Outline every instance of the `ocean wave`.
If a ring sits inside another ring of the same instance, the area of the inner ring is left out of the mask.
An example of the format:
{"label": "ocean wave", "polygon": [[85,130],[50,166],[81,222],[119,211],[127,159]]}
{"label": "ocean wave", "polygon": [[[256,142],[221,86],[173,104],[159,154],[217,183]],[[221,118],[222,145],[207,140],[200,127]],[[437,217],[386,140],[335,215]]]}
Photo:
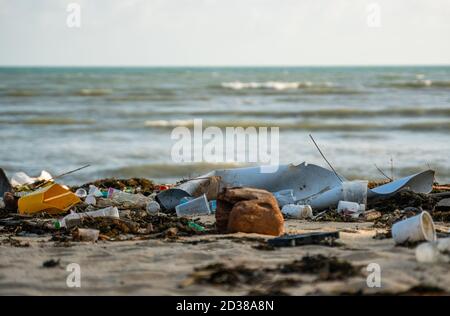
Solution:
{"label": "ocean wave", "polygon": [[357,89],[352,89],[347,87],[339,86],[331,82],[314,83],[309,81],[301,82],[294,81],[292,82],[275,81],[257,82],[247,82],[235,81],[233,82],[222,82],[220,86],[221,88],[235,92],[258,90],[266,94],[275,94],[287,91],[298,91],[304,94],[359,94],[364,92]]}
{"label": "ocean wave", "polygon": [[11,90],[13,91],[8,91],[6,92],[6,96],[11,97],[29,97],[36,96],[38,95],[36,91],[26,90]]}
{"label": "ocean wave", "polygon": [[[450,122],[434,121],[414,123],[408,123],[396,125],[389,125],[374,123],[333,123],[311,122],[272,122],[244,120],[238,121],[233,120],[225,121],[208,121],[202,120],[202,128],[213,127],[217,127],[223,129],[230,127],[236,128],[240,127],[244,129],[250,127],[258,128],[263,127],[278,127],[280,131],[287,130],[312,131],[379,131],[394,130],[417,131],[423,132],[430,131],[445,131],[450,130]],[[185,127],[192,128],[194,125],[194,120],[158,120],[156,121],[146,121],[144,126],[151,128],[156,128],[171,129],[177,127]]]}
{"label": "ocean wave", "polygon": [[[247,82],[236,81],[232,82],[225,82],[221,83],[221,87],[234,90],[251,89],[271,89],[280,91],[283,90],[294,89],[298,89],[308,87],[312,87],[313,83],[309,81],[303,82],[286,82],[278,81],[256,82]],[[325,86],[332,86],[332,83],[324,83]]]}
{"label": "ocean wave", "polygon": [[9,122],[9,124],[14,124],[35,125],[84,125],[95,124],[95,120],[77,120],[69,118],[57,118],[47,117],[45,118],[37,118],[27,119],[19,121],[13,122]]}
{"label": "ocean wave", "polygon": [[[283,130],[325,130],[336,131],[343,130],[341,131],[358,130],[367,130],[379,128],[382,128],[382,125],[374,124],[356,124],[358,123],[346,124],[329,123],[325,124],[321,123],[297,122],[274,122],[252,121],[243,121],[245,120],[238,121],[234,120],[226,121],[208,121],[202,120],[202,128],[211,127],[225,128],[230,127],[236,128],[239,127],[244,128],[253,127],[257,128],[264,127],[270,128],[271,127],[278,127]],[[154,121],[146,121],[144,126],[151,128],[165,128],[186,127],[190,128],[194,126],[194,120],[156,120]]]}
{"label": "ocean wave", "polygon": [[439,88],[450,88],[450,81],[435,81],[428,79],[416,79],[418,80],[411,81],[393,82],[381,84],[381,86],[386,87],[391,87],[399,89],[403,89],[424,88],[434,87]]}
{"label": "ocean wave", "polygon": [[189,127],[193,126],[194,122],[193,120],[148,120],[143,124],[148,127],[175,127],[182,126]]}
{"label": "ocean wave", "polygon": [[75,95],[82,96],[103,96],[108,95],[112,93],[112,90],[110,89],[91,89],[85,88],[87,89],[81,89],[75,93]]}
{"label": "ocean wave", "polygon": [[[252,110],[230,110],[226,111],[222,110],[184,110],[162,111],[135,112],[127,115],[135,117],[162,115],[166,116],[171,115],[186,115],[204,117],[204,116],[211,117],[241,116],[276,118],[291,118],[295,117],[314,118],[341,118],[374,117],[396,116],[397,117],[414,117],[437,116],[450,116],[450,108],[390,108],[375,110],[371,110],[348,108],[326,108],[328,109],[308,110],[278,111],[270,109]],[[146,126],[171,126],[170,121],[164,120],[157,120],[153,121],[147,121]],[[180,125],[191,125],[192,119],[190,120],[180,120]]]}

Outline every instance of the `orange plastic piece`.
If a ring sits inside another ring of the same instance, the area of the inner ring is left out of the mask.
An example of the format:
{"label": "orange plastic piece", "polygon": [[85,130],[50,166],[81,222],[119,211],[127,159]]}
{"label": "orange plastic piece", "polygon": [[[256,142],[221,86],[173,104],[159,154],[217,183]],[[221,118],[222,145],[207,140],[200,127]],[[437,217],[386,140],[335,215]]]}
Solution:
{"label": "orange plastic piece", "polygon": [[34,214],[44,210],[50,214],[58,214],[66,212],[68,209],[81,201],[77,196],[67,189],[58,184],[52,184],[52,185],[41,188],[29,194],[22,197],[18,200],[18,209],[20,214]]}

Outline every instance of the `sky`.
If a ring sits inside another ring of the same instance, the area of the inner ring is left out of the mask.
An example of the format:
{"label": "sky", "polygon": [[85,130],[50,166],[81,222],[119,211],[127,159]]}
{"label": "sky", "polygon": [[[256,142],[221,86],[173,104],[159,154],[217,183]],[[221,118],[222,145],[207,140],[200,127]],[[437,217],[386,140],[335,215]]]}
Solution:
{"label": "sky", "polygon": [[[379,65],[450,64],[450,0],[205,0],[0,0],[0,65],[11,66],[241,66],[252,66]],[[68,27],[66,18],[74,12],[66,10],[70,3],[80,4],[80,27]]]}

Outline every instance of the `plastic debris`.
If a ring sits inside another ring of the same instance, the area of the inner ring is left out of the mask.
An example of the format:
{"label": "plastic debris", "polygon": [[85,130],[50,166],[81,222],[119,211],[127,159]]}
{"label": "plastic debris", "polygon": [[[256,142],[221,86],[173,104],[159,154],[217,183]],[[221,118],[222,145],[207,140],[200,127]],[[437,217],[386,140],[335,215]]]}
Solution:
{"label": "plastic debris", "polygon": [[109,187],[108,194],[108,198],[115,202],[116,203],[126,203],[137,206],[138,207],[146,207],[147,204],[149,199],[145,196],[139,193],[138,194],[134,194],[121,191],[116,189],[110,188]]}
{"label": "plastic debris", "polygon": [[58,184],[51,184],[51,185],[38,189],[35,191],[22,197],[18,201],[18,209],[20,214],[33,214],[44,210],[51,214],[59,214],[65,212],[70,208],[81,201],[75,194],[69,191],[69,190]]}
{"label": "plastic debris", "polygon": [[209,215],[212,213],[211,212],[208,201],[205,194],[203,194],[203,195],[197,198],[188,201],[184,203],[180,204],[175,207],[177,216],[181,216],[204,215]]}
{"label": "plastic debris", "polygon": [[287,215],[291,217],[301,219],[312,218],[313,216],[313,212],[311,206],[307,205],[287,204],[288,205],[284,205],[281,211],[284,215]]}
{"label": "plastic debris", "polygon": [[271,239],[268,240],[268,244],[275,247],[285,247],[306,245],[313,244],[319,244],[326,240],[332,240],[339,239],[339,232],[318,232],[312,233],[291,235],[287,235]]}
{"label": "plastic debris", "polygon": [[355,202],[345,201],[339,201],[337,209],[338,214],[339,213],[350,214],[359,212],[360,210],[360,204],[359,204]]}
{"label": "plastic debris", "polygon": [[85,203],[89,205],[96,205],[96,199],[94,195],[88,195],[85,200]]}
{"label": "plastic debris", "polygon": [[75,191],[75,195],[79,197],[80,198],[84,198],[88,195],[87,194],[86,190],[85,190],[81,188],[80,188]]}
{"label": "plastic debris", "polygon": [[90,229],[78,228],[73,232],[73,238],[76,240],[91,242],[94,242],[98,240],[99,234],[100,233],[99,230],[94,229]]}
{"label": "plastic debris", "polygon": [[392,236],[396,244],[402,244],[407,242],[428,241],[432,241],[436,240],[436,233],[435,228],[432,217],[429,213],[424,211],[418,215],[409,218],[399,222],[395,223],[392,227]]}
{"label": "plastic debris", "polygon": [[209,204],[211,212],[211,213],[215,213],[217,208],[217,201],[215,200],[211,200],[210,202],[209,200]]}
{"label": "plastic debris", "polygon": [[102,191],[100,189],[93,185],[89,185],[89,190],[88,195],[91,195],[95,197],[103,197],[104,195]]}
{"label": "plastic debris", "polygon": [[44,170],[42,170],[40,176],[34,178],[29,176],[25,173],[23,172],[19,172],[13,175],[11,179],[11,185],[14,187],[18,187],[26,185],[32,184],[38,181],[48,181],[52,179],[52,178],[51,174]]}
{"label": "plastic debris", "polygon": [[295,204],[295,198],[293,194],[293,190],[291,189],[287,189],[289,190],[284,190],[272,193],[277,200],[279,207],[281,208],[286,205],[289,204]]}
{"label": "plastic debris", "polygon": [[[157,199],[162,200],[168,196],[177,194],[179,197],[177,202],[184,196],[198,196],[205,193],[209,199],[216,199],[221,188],[228,187],[248,187],[262,189],[272,192],[277,192],[287,190],[292,190],[296,203],[309,205],[316,210],[321,210],[332,207],[336,207],[339,201],[344,199],[345,194],[350,201],[354,200],[360,204],[365,204],[365,198],[374,199],[388,197],[402,189],[406,188],[419,193],[431,193],[434,177],[434,170],[429,170],[415,174],[372,189],[367,189],[367,181],[347,181],[341,174],[338,178],[334,172],[313,164],[304,163],[297,165],[280,165],[276,172],[268,173],[261,172],[261,167],[238,168],[232,169],[219,169],[183,183],[174,188],[166,190],[157,195]],[[345,180],[342,183],[339,178]]]}
{"label": "plastic debris", "polygon": [[192,195],[185,191],[181,189],[174,188],[172,189],[167,189],[163,191],[156,195],[156,200],[161,206],[164,210],[171,211],[175,210],[175,207],[180,204],[181,199],[185,197],[192,197]]}
{"label": "plastic debris", "polygon": [[205,231],[205,228],[202,226],[194,222],[190,221],[188,222],[188,226],[197,231],[201,232]]}
{"label": "plastic debris", "polygon": [[111,206],[106,208],[94,211],[92,211],[81,213],[75,213],[73,212],[67,215],[63,218],[54,223],[56,228],[67,227],[68,223],[68,221],[72,221],[73,224],[75,222],[72,220],[78,220],[87,217],[98,217],[119,218],[119,212],[117,208],[118,207],[113,207]]}

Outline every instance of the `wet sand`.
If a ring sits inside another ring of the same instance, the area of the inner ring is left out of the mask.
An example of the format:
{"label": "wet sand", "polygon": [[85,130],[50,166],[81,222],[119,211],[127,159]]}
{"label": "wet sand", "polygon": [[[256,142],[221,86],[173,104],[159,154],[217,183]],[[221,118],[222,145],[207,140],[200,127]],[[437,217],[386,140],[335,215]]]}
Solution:
{"label": "wet sand", "polygon": [[[95,244],[86,242],[72,242],[66,247],[49,240],[52,236],[28,237],[13,237],[25,243],[29,242],[29,247],[15,247],[4,241],[8,236],[0,235],[0,295],[246,295],[256,290],[265,292],[265,284],[238,284],[234,286],[202,284],[187,282],[194,269],[216,263],[223,263],[229,266],[243,265],[254,269],[269,268],[310,255],[321,254],[345,260],[357,267],[361,274],[340,280],[322,281],[314,274],[297,273],[286,275],[272,275],[275,280],[288,277],[297,280],[296,285],[282,286],[283,293],[293,295],[373,294],[377,293],[390,294],[410,293],[411,289],[426,288],[426,294],[435,294],[433,288],[440,288],[444,294],[450,292],[449,264],[421,264],[416,261],[414,248],[396,247],[392,239],[377,240],[372,237],[383,230],[373,228],[373,223],[315,222],[289,219],[285,222],[287,233],[297,233],[340,230],[339,247],[315,245],[264,250],[254,248],[269,237],[253,234],[211,235],[184,237],[175,240],[111,241],[99,241]],[[366,281],[367,273],[366,266],[371,263],[378,263],[381,269],[381,288],[368,288]],[[65,269],[69,263],[78,263],[81,269],[81,288],[69,288],[65,281],[70,273]],[[59,266],[44,268],[42,263],[50,259],[60,260]],[[203,223],[215,221],[213,216],[200,218]]]}

